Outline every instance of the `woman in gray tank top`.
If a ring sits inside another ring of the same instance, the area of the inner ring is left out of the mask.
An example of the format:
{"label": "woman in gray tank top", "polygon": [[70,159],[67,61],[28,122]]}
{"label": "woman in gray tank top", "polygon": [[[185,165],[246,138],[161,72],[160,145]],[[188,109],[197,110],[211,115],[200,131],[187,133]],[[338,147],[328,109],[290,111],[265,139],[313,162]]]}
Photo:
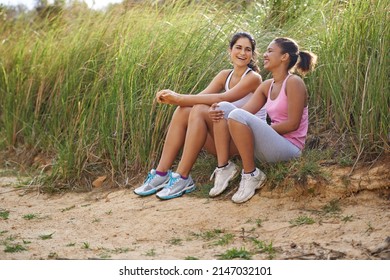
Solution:
{"label": "woman in gray tank top", "polygon": [[[219,72],[205,89],[198,94],[180,94],[168,89],[160,91],[155,95],[158,102],[178,106],[172,117],[166,137],[161,157],[156,168],[151,169],[142,185],[133,190],[137,195],[145,196],[157,193],[157,197],[161,199],[170,199],[195,190],[195,185],[190,175],[191,170],[202,147],[211,154],[216,154],[213,133],[213,123],[207,114],[211,104],[222,101],[235,102],[253,93],[260,84],[262,80],[258,70],[255,48],[257,43],[249,33],[239,32],[232,37],[229,47],[230,58],[234,69],[227,69]],[[175,172],[171,172],[171,167],[181,149],[183,149],[182,157]],[[231,144],[231,153],[236,155],[237,149]]]}

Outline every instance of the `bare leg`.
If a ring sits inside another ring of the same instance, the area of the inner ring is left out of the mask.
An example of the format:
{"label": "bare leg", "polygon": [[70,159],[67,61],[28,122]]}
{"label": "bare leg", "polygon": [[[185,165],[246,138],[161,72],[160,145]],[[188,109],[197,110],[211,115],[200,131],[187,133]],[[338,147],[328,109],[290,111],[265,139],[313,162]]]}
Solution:
{"label": "bare leg", "polygon": [[[203,147],[204,150],[213,155],[218,156],[217,153],[216,144],[215,142],[217,137],[216,137],[212,135],[217,135],[214,133],[210,133],[208,130],[207,138],[205,143]],[[230,158],[234,156],[239,154],[239,153],[233,141],[230,136],[230,132],[229,135],[229,140],[228,154],[228,158]],[[229,131],[227,126],[225,130]],[[213,125],[215,128],[215,123]],[[215,141],[214,139],[215,137]]]}
{"label": "bare leg", "polygon": [[226,119],[221,119],[220,121],[216,122],[214,122],[214,126],[213,129],[215,137],[215,146],[217,154],[218,167],[219,166],[223,166],[227,164],[229,159],[230,154],[231,138],[229,131],[228,125]]}
{"label": "bare leg", "polygon": [[165,141],[162,153],[157,169],[159,171],[164,172],[168,171],[171,167],[178,153],[183,146],[186,135],[188,124],[189,117],[192,107],[178,107],[173,114]]}
{"label": "bare leg", "polygon": [[180,161],[176,172],[183,176],[188,176],[202,148],[206,144],[210,147],[210,140],[213,136],[207,133],[211,132],[213,127],[213,123],[208,116],[209,105],[195,105],[191,111],[188,121],[188,127],[184,145],[182,157]]}
{"label": "bare leg", "polygon": [[249,127],[235,120],[229,119],[228,124],[230,133],[239,152],[242,161],[244,172],[251,172],[256,168],[255,164],[254,155],[254,139],[252,131]]}
{"label": "bare leg", "polygon": [[206,141],[203,147],[204,150],[208,153],[216,156],[217,154],[214,141],[213,134],[208,131]]}

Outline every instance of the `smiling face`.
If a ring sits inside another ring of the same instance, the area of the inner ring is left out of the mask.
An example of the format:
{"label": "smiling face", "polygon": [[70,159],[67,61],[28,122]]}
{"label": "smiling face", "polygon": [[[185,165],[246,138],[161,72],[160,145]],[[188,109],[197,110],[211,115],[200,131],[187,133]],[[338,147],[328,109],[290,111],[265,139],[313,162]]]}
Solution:
{"label": "smiling face", "polygon": [[267,51],[263,54],[263,58],[264,68],[267,70],[271,70],[274,66],[279,66],[281,62],[285,59],[285,54],[282,54],[282,50],[274,41],[272,42],[271,42],[267,48]]}
{"label": "smiling face", "polygon": [[252,44],[248,38],[243,37],[238,39],[234,45],[229,50],[232,62],[236,65],[239,66],[247,66],[251,61],[253,54]]}

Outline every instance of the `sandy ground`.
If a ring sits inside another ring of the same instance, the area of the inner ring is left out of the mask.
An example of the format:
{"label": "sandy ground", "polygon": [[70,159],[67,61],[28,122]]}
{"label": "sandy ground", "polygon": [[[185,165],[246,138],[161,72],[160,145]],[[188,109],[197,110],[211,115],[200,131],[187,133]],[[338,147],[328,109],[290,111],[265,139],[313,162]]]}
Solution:
{"label": "sandy ground", "polygon": [[161,201],[154,196],[142,198],[132,193],[135,185],[127,188],[110,188],[101,186],[88,193],[69,193],[49,195],[18,188],[18,179],[13,177],[0,177],[0,259],[28,260],[33,259],[131,259],[135,260],[214,259],[233,257],[262,259],[390,259],[390,188],[389,163],[359,170],[350,177],[348,187],[342,183],[349,169],[330,169],[331,178],[325,185],[315,181],[309,182],[308,186],[269,190],[267,185],[245,204],[236,205],[230,199],[236,188],[232,186],[216,200],[192,194],[168,201]]}

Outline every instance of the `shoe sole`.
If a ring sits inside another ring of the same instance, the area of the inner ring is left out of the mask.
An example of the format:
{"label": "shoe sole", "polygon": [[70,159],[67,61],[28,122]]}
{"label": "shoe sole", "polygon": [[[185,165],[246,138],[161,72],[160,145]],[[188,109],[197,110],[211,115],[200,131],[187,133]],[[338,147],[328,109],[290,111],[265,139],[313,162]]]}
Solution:
{"label": "shoe sole", "polygon": [[169,182],[167,181],[157,187],[148,191],[138,193],[134,190],[133,192],[138,195],[141,196],[149,196],[156,193],[162,189],[164,188],[164,186]]}
{"label": "shoe sole", "polygon": [[156,193],[164,187],[160,187],[162,188],[157,188],[149,190],[149,191],[138,193],[134,191],[134,193],[140,196],[149,196]]}
{"label": "shoe sole", "polygon": [[196,188],[195,184],[193,184],[191,185],[179,192],[178,193],[167,196],[162,196],[156,195],[159,199],[163,200],[167,200],[179,197],[186,193],[189,193],[195,190]]}
{"label": "shoe sole", "polygon": [[260,181],[259,185],[256,187],[255,188],[253,192],[253,194],[252,194],[247,198],[244,200],[236,201],[232,200],[233,202],[238,204],[243,203],[251,199],[254,195],[256,191],[256,190],[261,189],[261,188],[264,184],[266,182],[266,178],[265,178],[261,181]]}
{"label": "shoe sole", "polygon": [[212,196],[209,192],[209,196],[211,197],[215,197],[219,195],[225,191],[228,186],[230,181],[234,179],[239,173],[238,169],[235,169],[235,173],[231,175],[229,179],[227,181],[226,187],[222,189],[223,190],[215,194],[212,194]]}

